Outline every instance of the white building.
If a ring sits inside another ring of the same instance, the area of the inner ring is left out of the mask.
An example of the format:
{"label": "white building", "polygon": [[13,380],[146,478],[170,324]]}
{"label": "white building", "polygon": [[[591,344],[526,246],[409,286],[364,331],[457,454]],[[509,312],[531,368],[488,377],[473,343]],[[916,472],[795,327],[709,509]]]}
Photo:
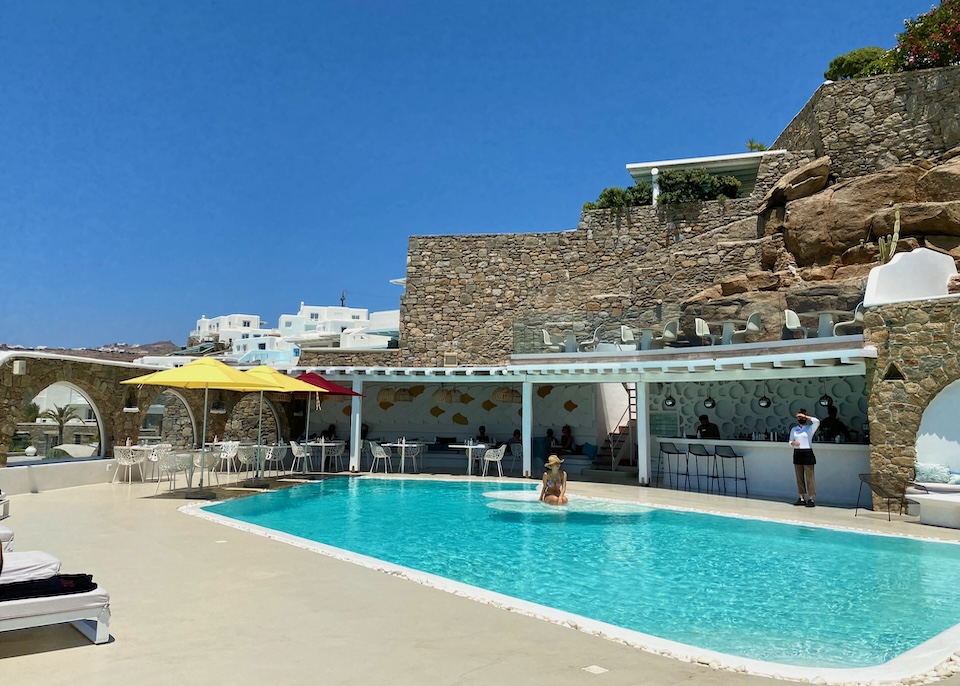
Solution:
{"label": "white building", "polygon": [[231,314],[211,318],[207,318],[203,314],[197,322],[196,328],[190,333],[190,340],[197,343],[214,342],[229,344],[233,341],[250,337],[253,332],[263,332],[266,328],[266,322],[260,319],[259,315],[243,314]]}

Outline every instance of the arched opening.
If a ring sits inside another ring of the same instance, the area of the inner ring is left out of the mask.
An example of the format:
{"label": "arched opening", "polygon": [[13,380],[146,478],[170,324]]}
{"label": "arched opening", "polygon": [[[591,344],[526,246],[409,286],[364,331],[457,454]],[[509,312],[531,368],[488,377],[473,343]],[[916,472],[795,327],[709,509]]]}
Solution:
{"label": "arched opening", "polygon": [[166,389],[154,399],[144,415],[138,437],[138,442],[153,443],[169,443],[174,449],[181,448],[188,449],[198,445],[196,424],[192,410],[182,395],[174,389]]}
{"label": "arched opening", "polygon": [[[225,427],[224,438],[245,442],[256,443],[258,439],[258,429],[260,425],[260,394],[252,393],[244,396],[234,407]],[[262,435],[261,439],[263,444],[275,444],[280,434],[280,423],[276,408],[269,398],[264,395],[263,402],[262,425]]]}
{"label": "arched opening", "polygon": [[952,471],[960,471],[960,424],[956,419],[956,409],[960,403],[960,381],[955,381],[948,385],[935,396],[925,410],[922,416],[916,442],[916,462],[947,465]]}
{"label": "arched opening", "polygon": [[103,424],[99,409],[85,392],[70,382],[60,381],[45,388],[24,406],[10,446],[8,464],[12,464],[42,460],[63,460],[101,456],[103,452],[101,439]]}

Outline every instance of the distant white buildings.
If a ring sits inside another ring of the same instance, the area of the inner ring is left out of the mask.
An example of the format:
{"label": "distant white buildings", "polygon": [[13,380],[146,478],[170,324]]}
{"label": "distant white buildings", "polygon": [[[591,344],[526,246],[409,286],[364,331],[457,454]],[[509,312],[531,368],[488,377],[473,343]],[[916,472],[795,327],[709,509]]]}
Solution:
{"label": "distant white buildings", "polygon": [[396,347],[399,335],[399,309],[371,313],[366,309],[341,306],[311,306],[301,302],[298,314],[284,314],[280,316],[277,328],[268,328],[258,315],[234,314],[208,318],[203,315],[189,337],[190,347],[200,346],[198,353],[203,354],[202,346],[217,343],[230,348],[223,360],[229,363],[239,365],[255,364],[296,365],[302,349],[381,349]]}

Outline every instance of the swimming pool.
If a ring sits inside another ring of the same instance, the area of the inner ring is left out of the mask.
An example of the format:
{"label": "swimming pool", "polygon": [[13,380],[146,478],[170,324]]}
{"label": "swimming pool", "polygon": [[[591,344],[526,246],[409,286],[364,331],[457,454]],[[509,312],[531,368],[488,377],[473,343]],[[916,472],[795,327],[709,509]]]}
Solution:
{"label": "swimming pool", "polygon": [[567,509],[537,504],[533,486],[496,483],[382,479],[336,479],[205,507],[208,512],[324,544],[677,643],[753,660],[821,669],[868,667],[886,663],[960,623],[960,604],[956,600],[956,582],[960,577],[960,546],[943,543],[590,500],[573,500]]}

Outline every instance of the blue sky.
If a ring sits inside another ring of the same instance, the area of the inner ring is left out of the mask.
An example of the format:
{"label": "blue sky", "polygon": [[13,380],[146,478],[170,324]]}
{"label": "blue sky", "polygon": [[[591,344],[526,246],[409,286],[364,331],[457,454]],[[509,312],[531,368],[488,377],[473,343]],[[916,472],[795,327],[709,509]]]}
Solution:
{"label": "blue sky", "polygon": [[743,152],[750,137],[770,144],[815,91],[831,58],[866,44],[892,47],[905,18],[929,10],[931,0],[809,0],[805,3],[682,1],[339,1],[166,0],[162,2],[5,0],[0,6],[0,232],[4,244],[0,304],[0,343],[73,347],[172,340],[182,345],[200,315],[256,313],[272,325],[304,301],[314,305],[346,304],[375,310],[398,309],[402,289],[387,281],[404,276],[409,235],[558,231],[576,227],[582,204],[610,185],[631,185],[625,164],[671,158]]}

